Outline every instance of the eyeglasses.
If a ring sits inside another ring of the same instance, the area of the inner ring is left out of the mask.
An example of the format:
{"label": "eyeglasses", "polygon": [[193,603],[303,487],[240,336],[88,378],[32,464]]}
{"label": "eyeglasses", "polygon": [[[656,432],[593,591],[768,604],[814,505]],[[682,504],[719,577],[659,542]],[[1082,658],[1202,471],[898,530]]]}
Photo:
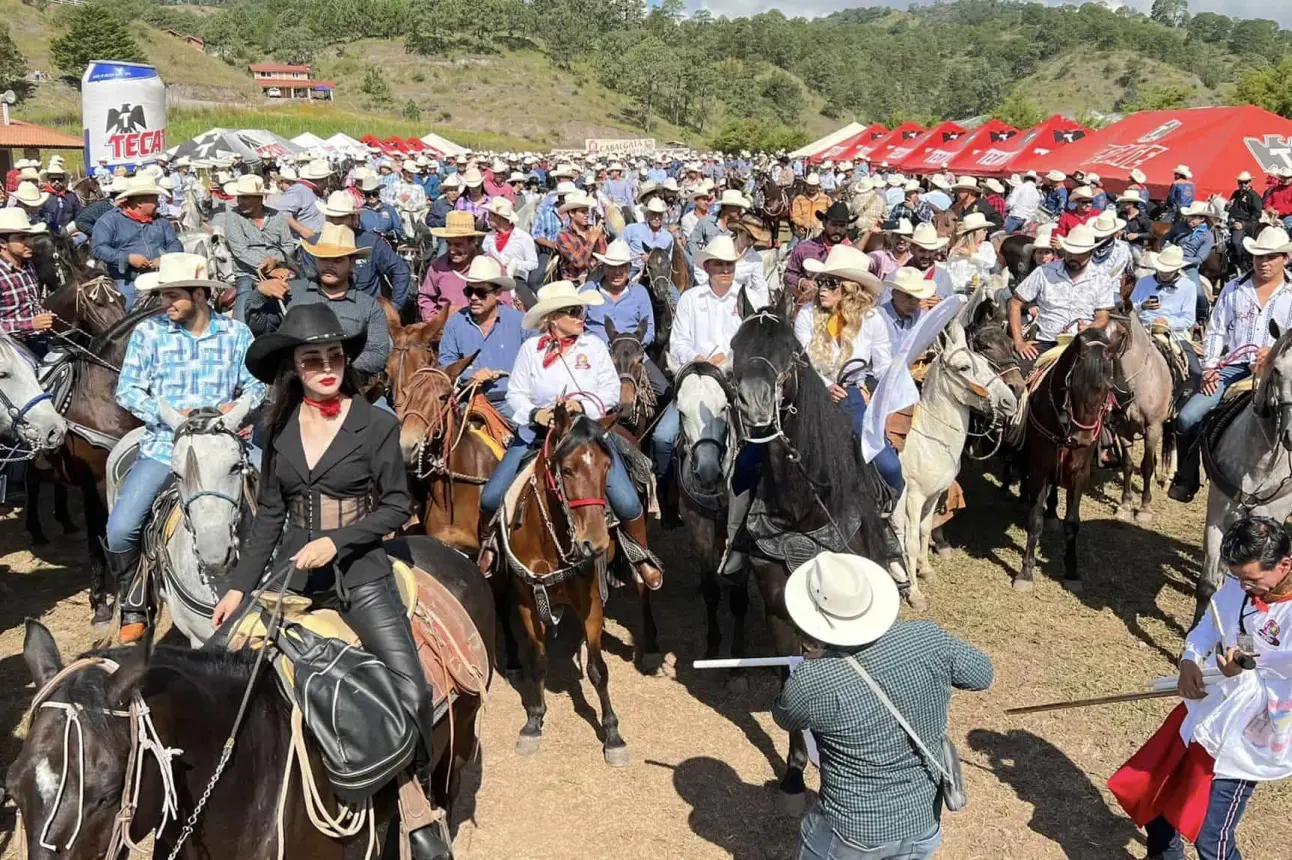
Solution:
{"label": "eyeglasses", "polygon": [[841,289],[843,282],[841,279],[830,276],[822,276],[814,279],[819,289],[830,291]]}
{"label": "eyeglasses", "polygon": [[485,298],[498,291],[488,287],[469,287],[464,290],[464,294],[468,299],[473,298]]}
{"label": "eyeglasses", "polygon": [[338,368],[344,367],[345,361],[344,352],[333,352],[324,354],[311,354],[296,360],[298,370],[307,374],[321,374],[329,371],[334,365]]}
{"label": "eyeglasses", "polygon": [[555,311],[554,314],[566,315],[577,318],[582,318],[585,316],[586,310],[584,306],[576,306],[572,307],[562,308]]}

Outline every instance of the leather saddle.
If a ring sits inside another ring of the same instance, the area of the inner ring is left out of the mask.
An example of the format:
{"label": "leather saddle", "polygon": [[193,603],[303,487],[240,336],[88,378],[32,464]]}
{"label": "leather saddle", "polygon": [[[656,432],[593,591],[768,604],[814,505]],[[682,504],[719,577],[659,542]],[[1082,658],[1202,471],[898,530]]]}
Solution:
{"label": "leather saddle", "polygon": [[[63,416],[69,407],[76,378],[76,365],[70,353],[59,351],[51,351],[44,359],[37,371],[38,378],[41,388],[49,394],[57,412]],[[95,447],[110,450],[120,441],[118,438],[72,421],[67,421],[68,429]]]}

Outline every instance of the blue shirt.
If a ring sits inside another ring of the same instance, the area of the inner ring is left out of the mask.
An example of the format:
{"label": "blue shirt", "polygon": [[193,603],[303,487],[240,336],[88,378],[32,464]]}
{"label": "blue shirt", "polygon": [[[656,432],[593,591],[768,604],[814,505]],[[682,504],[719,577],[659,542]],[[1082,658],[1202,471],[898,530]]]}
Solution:
{"label": "blue shirt", "polygon": [[245,324],[213,312],[207,331],[201,336],[195,336],[163,315],[142,320],[132,333],[122,365],[116,392],[116,402],[143,422],[146,429],[140,444],[140,455],[169,465],[173,448],[173,431],[161,418],[160,403],[163,399],[174,410],[214,407],[239,399],[245,400],[252,409],[263,399],[267,387],[249,373],[244,362],[246,352],[252,341],[252,334]]}
{"label": "blue shirt", "polygon": [[[523,313],[512,306],[498,304],[497,309],[498,317],[487,335],[483,333],[472,317],[468,307],[453,314],[446,323],[440,345],[440,362],[443,367],[477,352],[475,360],[465,368],[460,378],[468,377],[477,370],[488,369],[511,373],[523,341],[535,334],[522,329]],[[497,403],[505,401],[509,378],[503,377],[481,386],[490,401]]]}
{"label": "blue shirt", "polygon": [[563,228],[562,220],[557,211],[555,193],[551,193],[544,198],[537,207],[530,234],[536,239],[543,239],[555,244],[557,236]]}
{"label": "blue shirt", "polygon": [[[381,278],[385,278],[391,285],[391,301],[397,310],[402,310],[410,297],[411,273],[405,260],[398,255],[385,239],[366,229],[361,229],[355,237],[356,247],[372,249],[369,257],[356,257],[352,282],[353,288],[376,299],[383,296]],[[317,268],[313,257],[307,250],[317,241],[317,237],[301,244],[305,252],[301,256],[302,273],[309,281],[317,281]]]}
{"label": "blue shirt", "polygon": [[422,178],[421,183],[428,199],[433,201],[440,196],[440,177],[434,173],[429,173]]}
{"label": "blue shirt", "polygon": [[317,233],[322,230],[325,223],[325,217],[317,206],[318,197],[312,183],[299,181],[275,198],[267,199],[267,205],[291,217],[302,226]]}
{"label": "blue shirt", "polygon": [[388,203],[382,202],[375,208],[365,205],[358,210],[360,224],[363,230],[385,235],[393,234],[398,237],[403,238],[403,228],[402,221],[393,206]]}
{"label": "blue shirt", "polygon": [[178,253],[184,250],[169,221],[163,218],[155,218],[149,223],[141,223],[128,217],[122,209],[116,208],[106,213],[95,222],[92,237],[93,256],[106,264],[110,276],[116,281],[132,282],[142,272],[129,266],[128,257],[133,254],[139,254],[151,260],[156,259],[163,253]]}
{"label": "blue shirt", "polygon": [[674,239],[673,234],[662,228],[658,231],[652,232],[649,226],[644,222],[636,222],[626,226],[621,237],[629,246],[632,251],[631,268],[632,277],[636,278],[640,273],[644,265],[643,255],[656,248],[667,250],[671,249]]}
{"label": "blue shirt", "polygon": [[[1197,284],[1184,273],[1171,284],[1160,284],[1156,275],[1148,275],[1138,280],[1131,294],[1130,299],[1145,327],[1151,327],[1155,319],[1164,318],[1168,321],[1172,332],[1177,338],[1189,340],[1196,318]],[[1143,308],[1144,301],[1155,296],[1159,299],[1159,307],[1151,310]]]}
{"label": "blue shirt", "polygon": [[634,202],[634,188],[632,183],[626,178],[608,179],[603,183],[602,191],[604,195],[619,206],[631,206]]}
{"label": "blue shirt", "polygon": [[1194,183],[1185,181],[1176,181],[1170,187],[1164,205],[1167,210],[1174,216],[1181,209],[1193,203],[1195,198],[1195,188]]}
{"label": "blue shirt", "polygon": [[642,345],[647,346],[653,342],[655,331],[652,306],[648,292],[644,286],[630,283],[616,301],[608,291],[602,288],[598,280],[584,286],[579,292],[599,291],[605,302],[601,305],[587,307],[585,321],[587,330],[608,344],[610,340],[606,325],[607,319],[612,322],[617,332],[621,334],[636,334],[641,321],[647,322]]}
{"label": "blue shirt", "polygon": [[450,201],[447,195],[441,195],[433,201],[428,211],[426,218],[426,222],[429,227],[436,228],[444,228],[446,225],[446,217],[448,212],[453,211],[455,203]]}
{"label": "blue shirt", "polygon": [[658,184],[663,184],[669,178],[667,173],[663,168],[653,167],[648,169],[647,174],[648,178]]}
{"label": "blue shirt", "polygon": [[1211,226],[1206,222],[1196,227],[1180,240],[1179,246],[1184,253],[1185,260],[1188,268],[1194,268],[1198,266],[1208,258],[1212,252],[1214,245],[1214,236]]}
{"label": "blue shirt", "polygon": [[1041,205],[1045,210],[1056,217],[1062,214],[1066,210],[1068,202],[1068,189],[1064,186],[1060,185],[1051,189],[1044,195]]}

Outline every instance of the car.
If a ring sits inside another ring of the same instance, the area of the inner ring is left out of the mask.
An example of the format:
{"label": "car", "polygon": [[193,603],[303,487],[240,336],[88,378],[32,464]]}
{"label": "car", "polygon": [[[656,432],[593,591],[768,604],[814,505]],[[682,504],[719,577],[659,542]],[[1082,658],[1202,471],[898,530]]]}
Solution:
{"label": "car", "polygon": [[277,98],[281,97],[281,90],[277,87],[271,87],[266,90],[266,96],[273,98]]}

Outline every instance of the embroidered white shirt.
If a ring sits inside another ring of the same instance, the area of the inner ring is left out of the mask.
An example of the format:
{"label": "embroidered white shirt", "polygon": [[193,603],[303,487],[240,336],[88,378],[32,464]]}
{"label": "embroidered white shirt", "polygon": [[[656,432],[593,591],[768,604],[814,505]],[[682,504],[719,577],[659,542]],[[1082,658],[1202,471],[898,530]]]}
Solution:
{"label": "embroidered white shirt", "polygon": [[1204,335],[1203,366],[1207,370],[1216,367],[1224,355],[1250,345],[1262,348],[1272,346],[1275,339],[1269,331],[1269,324],[1272,319],[1284,331],[1292,324],[1292,285],[1287,280],[1271,295],[1264,306],[1260,305],[1252,279],[1248,277],[1241,280],[1235,279],[1225,286],[1215,304]]}
{"label": "embroidered white shirt", "polygon": [[676,370],[695,360],[696,356],[723,355],[730,359],[730,342],[742,323],[739,305],[739,291],[734,284],[725,296],[718,297],[708,285],[694,287],[684,292],[677,305],[668,352],[670,367]]}
{"label": "embroidered white shirt", "polygon": [[506,400],[514,421],[521,426],[529,425],[532,411],[552,406],[562,396],[580,399],[586,415],[594,419],[602,417],[606,410],[619,402],[620,382],[606,345],[594,335],[584,332],[571,347],[567,348],[563,356],[545,368],[542,363],[546,350],[538,346],[541,338],[528,339],[522,346],[511,374]]}
{"label": "embroidered white shirt", "polygon": [[524,280],[538,264],[536,245],[531,235],[515,227],[504,249],[499,251],[496,244],[497,232],[491,231],[484,239],[482,245],[484,252],[502,265],[505,273],[519,280]]}
{"label": "embroidered white shirt", "polygon": [[[836,342],[832,342],[831,360],[836,367],[834,373],[829,373],[827,368],[814,367],[823,381],[828,385],[837,384],[839,371],[846,370],[849,379],[859,379],[868,373],[877,377],[884,373],[893,357],[888,328],[880,311],[872,308],[864,317],[860,328],[853,338],[850,355],[844,361],[840,360],[841,346]],[[818,312],[814,304],[809,304],[800,310],[795,318],[794,334],[806,351],[813,337],[815,316]]]}

